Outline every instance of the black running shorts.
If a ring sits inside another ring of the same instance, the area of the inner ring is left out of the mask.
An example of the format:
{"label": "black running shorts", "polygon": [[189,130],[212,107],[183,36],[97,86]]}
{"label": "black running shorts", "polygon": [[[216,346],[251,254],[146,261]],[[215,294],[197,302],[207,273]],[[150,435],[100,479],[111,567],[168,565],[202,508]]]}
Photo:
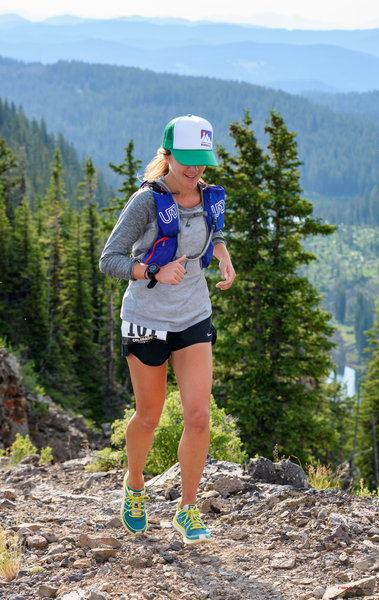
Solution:
{"label": "black running shorts", "polygon": [[130,353],[137,357],[140,361],[149,366],[161,366],[169,357],[172,351],[179,350],[194,344],[211,342],[213,345],[216,341],[216,329],[212,326],[211,317],[210,317],[180,332],[168,332],[166,341],[155,339],[149,341],[136,343],[122,343],[122,356],[127,357]]}

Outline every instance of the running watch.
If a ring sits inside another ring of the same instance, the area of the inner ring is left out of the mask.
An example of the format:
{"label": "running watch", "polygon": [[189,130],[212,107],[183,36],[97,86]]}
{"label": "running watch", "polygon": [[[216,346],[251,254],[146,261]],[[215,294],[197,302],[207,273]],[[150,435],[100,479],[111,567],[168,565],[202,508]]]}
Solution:
{"label": "running watch", "polygon": [[152,288],[157,284],[157,280],[154,276],[160,271],[160,267],[161,266],[156,263],[151,263],[147,266],[146,270],[146,274],[147,276],[150,280],[147,286],[147,287],[151,289]]}

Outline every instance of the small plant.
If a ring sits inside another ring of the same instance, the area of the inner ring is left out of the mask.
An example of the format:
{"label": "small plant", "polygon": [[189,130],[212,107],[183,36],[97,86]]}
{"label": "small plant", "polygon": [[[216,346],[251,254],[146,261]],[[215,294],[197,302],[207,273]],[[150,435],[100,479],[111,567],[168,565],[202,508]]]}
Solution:
{"label": "small plant", "polygon": [[364,485],[364,480],[362,477],[359,482],[359,488],[354,490],[353,494],[358,497],[363,498],[379,498],[379,489],[372,491],[370,491],[368,487]]}
{"label": "small plant", "polygon": [[330,467],[321,464],[318,459],[316,465],[310,464],[306,466],[306,470],[309,481],[312,486],[317,489],[321,489],[334,488],[339,489],[341,488],[340,481],[340,475],[334,476],[332,471]]}
{"label": "small plant", "polygon": [[39,565],[37,565],[33,567],[26,572],[27,575],[30,576],[37,574],[44,571],[43,567]]}
{"label": "small plant", "polygon": [[11,447],[9,454],[9,460],[10,464],[18,464],[25,457],[37,453],[37,449],[32,443],[30,439],[28,434],[23,438],[20,433],[16,433],[16,438]]}
{"label": "small plant", "polygon": [[22,549],[21,542],[16,533],[11,533],[7,532],[0,526],[0,575],[5,581],[9,582],[16,578],[20,570],[22,558]]}
{"label": "small plant", "polygon": [[105,447],[105,448],[95,453],[93,461],[88,465],[86,466],[86,470],[90,472],[108,471],[114,468],[123,464],[123,454],[121,451],[113,450],[109,447]]}
{"label": "small plant", "polygon": [[282,461],[285,460],[285,456],[279,457],[279,448],[277,443],[276,443],[273,449],[273,462],[277,463]]}
{"label": "small plant", "polygon": [[[47,403],[42,400],[37,400],[29,402],[29,405],[32,411],[36,417],[41,418],[47,414],[49,410],[49,407]],[[36,392],[42,395],[43,397],[43,393],[39,392]]]}
{"label": "small plant", "polygon": [[47,447],[42,448],[40,454],[40,462],[43,464],[50,464],[54,461],[52,450],[53,449],[49,446],[45,446]]}

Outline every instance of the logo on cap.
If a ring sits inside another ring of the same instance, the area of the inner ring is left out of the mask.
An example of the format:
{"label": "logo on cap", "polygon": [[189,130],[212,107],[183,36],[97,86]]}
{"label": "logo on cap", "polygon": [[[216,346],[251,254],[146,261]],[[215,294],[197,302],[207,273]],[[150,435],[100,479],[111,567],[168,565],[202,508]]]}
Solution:
{"label": "logo on cap", "polygon": [[204,146],[208,148],[212,148],[212,131],[211,131],[203,129],[201,131],[201,146]]}

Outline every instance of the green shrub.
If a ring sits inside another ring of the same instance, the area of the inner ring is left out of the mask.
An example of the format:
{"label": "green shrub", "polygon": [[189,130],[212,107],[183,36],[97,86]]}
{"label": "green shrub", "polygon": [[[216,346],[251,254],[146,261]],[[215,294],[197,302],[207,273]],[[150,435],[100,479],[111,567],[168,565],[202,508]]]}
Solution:
{"label": "green shrub", "polygon": [[[146,473],[154,475],[162,472],[177,462],[177,450],[183,429],[183,422],[179,391],[170,392],[166,400],[159,424],[156,429],[154,441],[149,453],[145,467]],[[224,409],[218,408],[212,395],[210,406],[210,421],[211,425],[210,448],[209,452],[212,457],[218,460],[227,460],[233,462],[242,463],[248,458],[242,447],[242,443],[239,437],[235,421],[231,416],[226,414]],[[111,438],[111,445],[120,450],[122,463],[126,466],[127,462],[125,447],[125,427],[135,411],[128,409],[125,413],[125,417],[116,421],[112,424],[113,434]]]}
{"label": "green shrub", "polygon": [[359,487],[355,486],[357,487],[353,490],[353,495],[357,496],[361,498],[379,498],[379,489],[372,491],[370,491],[368,487],[365,485],[364,480],[362,477],[359,482]]}
{"label": "green shrub", "polygon": [[86,470],[90,472],[108,471],[124,463],[124,454],[126,453],[119,450],[114,450],[109,447],[105,447],[105,448],[95,453],[93,460],[90,464],[86,466]]}
{"label": "green shrub", "polygon": [[37,449],[32,443],[30,439],[28,434],[23,438],[20,433],[16,433],[16,438],[11,447],[9,453],[9,460],[10,464],[18,464],[25,457],[37,453]]}
{"label": "green shrub", "polygon": [[40,454],[40,462],[44,464],[50,464],[54,461],[53,457],[52,448],[49,446],[45,446],[47,447],[42,448]]}

